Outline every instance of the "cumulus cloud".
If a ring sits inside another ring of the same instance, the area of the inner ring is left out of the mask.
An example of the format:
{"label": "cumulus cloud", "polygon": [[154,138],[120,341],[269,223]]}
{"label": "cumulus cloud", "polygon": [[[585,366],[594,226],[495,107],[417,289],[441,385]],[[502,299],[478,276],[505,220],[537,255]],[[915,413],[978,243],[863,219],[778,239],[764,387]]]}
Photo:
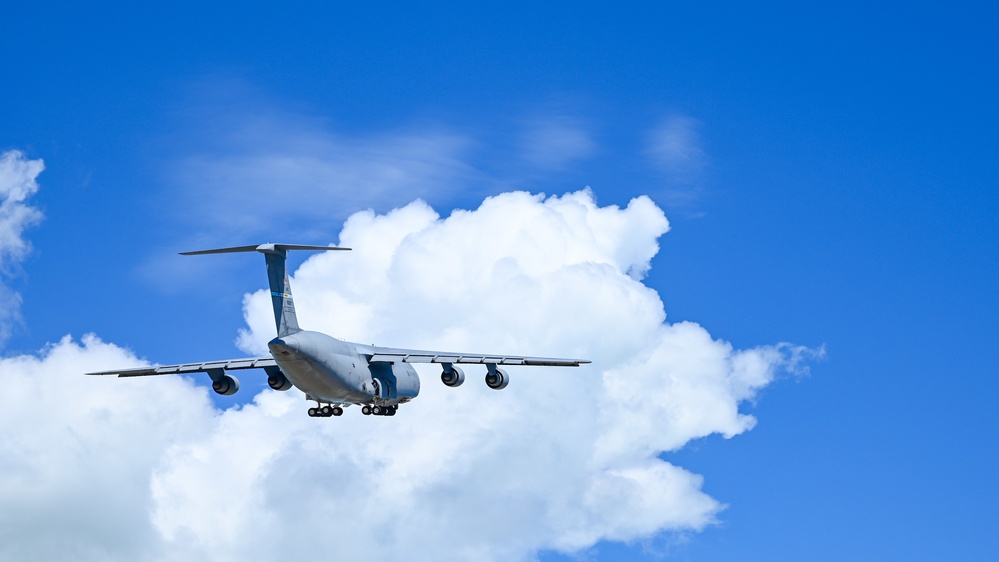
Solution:
{"label": "cumulus cloud", "polygon": [[[38,190],[37,177],[44,168],[43,160],[28,160],[21,151],[8,151],[0,155],[0,272],[8,275],[12,273],[27,255],[31,247],[23,237],[24,230],[40,221],[42,217],[41,212],[26,202]],[[20,296],[5,285],[0,285],[0,297],[7,305],[0,308],[0,344],[8,338],[13,324],[19,320]]]}
{"label": "cumulus cloud", "polygon": [[220,423],[205,390],[182,378],[161,378],[153,386],[82,377],[82,373],[114,365],[139,367],[142,363],[125,350],[88,335],[81,344],[66,338],[37,354],[0,358],[0,423],[5,429],[0,434],[0,528],[0,558],[10,560],[66,560],[150,559],[161,541],[149,518],[155,506],[150,489],[150,476],[170,448]]}
{"label": "cumulus cloud", "polygon": [[[457,210],[444,219],[420,200],[385,214],[361,212],[346,220],[338,240],[355,252],[313,255],[295,273],[292,281],[302,325],[347,339],[403,347],[584,357],[594,364],[576,369],[511,367],[512,382],[504,392],[490,391],[470,366],[466,384],[456,390],[437,383],[438,369],[426,365],[422,395],[393,417],[364,417],[353,407],[341,418],[309,419],[302,393],[263,391],[244,407],[215,411],[204,389],[183,378],[108,379],[79,376],[82,371],[140,364],[132,354],[89,335],[81,344],[66,339],[35,355],[0,360],[0,421],[6,429],[0,441],[0,557],[29,559],[278,560],[332,552],[347,560],[532,560],[540,550],[579,551],[604,540],[627,541],[674,531],[699,530],[715,521],[723,505],[704,491],[702,477],[662,459],[662,454],[704,435],[735,436],[753,427],[756,418],[740,409],[782,370],[796,369],[809,350],[780,344],[738,351],[692,322],[667,324],[660,295],[641,282],[669,224],[660,209],[644,196],[623,207],[599,207],[588,190],[557,197],[508,192],[485,200],[477,210]],[[265,290],[245,296],[246,327],[239,342],[250,353],[262,353],[275,328]]]}
{"label": "cumulus cloud", "polygon": [[[456,211],[444,219],[420,201],[384,215],[367,212],[350,217],[338,242],[356,249],[350,254],[318,255],[305,262],[293,279],[302,324],[350,340],[428,349],[581,356],[594,361],[582,369],[515,369],[511,386],[500,394],[486,389],[478,372],[459,390],[436,385],[437,370],[424,368],[425,393],[401,414],[407,423],[378,427],[376,442],[398,444],[388,449],[322,426],[337,442],[321,453],[321,439],[276,450],[274,463],[293,471],[296,480],[328,479],[329,489],[311,492],[307,506],[329,510],[313,529],[338,528],[349,538],[347,553],[377,552],[376,559],[430,551],[439,559],[441,544],[449,544],[454,559],[527,559],[541,548],[576,552],[601,540],[630,540],[667,531],[700,529],[714,521],[722,505],[702,491],[702,478],[659,458],[695,438],[717,433],[729,438],[754,427],[755,418],[739,409],[783,369],[796,368],[805,350],[782,344],[738,351],[694,323],[667,324],[660,296],[640,281],[669,226],[661,210],[643,196],[623,208],[598,206],[588,190],[555,198],[513,192],[489,198],[475,211]],[[274,328],[267,293],[263,290],[245,298],[247,327],[239,342],[248,352],[261,353]],[[288,522],[306,505],[274,494],[264,512]],[[282,478],[274,466],[249,470],[259,479]],[[361,477],[367,494],[344,488],[343,482],[355,482]],[[184,487],[176,492],[192,498],[202,493],[200,487]],[[307,450],[317,450],[301,470],[294,468]],[[379,510],[370,504],[404,505],[403,510]],[[362,418],[356,432],[372,430]],[[177,515],[176,525],[186,525],[186,515]]]}

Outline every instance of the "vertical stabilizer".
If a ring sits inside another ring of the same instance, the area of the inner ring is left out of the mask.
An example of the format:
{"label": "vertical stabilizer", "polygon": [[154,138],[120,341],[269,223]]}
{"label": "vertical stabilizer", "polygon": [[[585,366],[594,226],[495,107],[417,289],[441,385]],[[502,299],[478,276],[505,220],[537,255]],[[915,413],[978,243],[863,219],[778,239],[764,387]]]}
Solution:
{"label": "vertical stabilizer", "polygon": [[264,252],[265,256],[270,291],[277,330],[277,336],[281,337],[301,331],[298,323],[291,290],[286,271],[287,250],[276,250],[272,252]]}
{"label": "vertical stabilizer", "polygon": [[323,251],[346,250],[351,249],[341,247],[285,244],[264,244],[256,246],[244,246],[180,253],[184,255],[193,255],[248,252],[259,252],[265,255],[268,279],[278,338],[301,331],[299,326],[286,270],[286,259],[288,250],[318,250]]}

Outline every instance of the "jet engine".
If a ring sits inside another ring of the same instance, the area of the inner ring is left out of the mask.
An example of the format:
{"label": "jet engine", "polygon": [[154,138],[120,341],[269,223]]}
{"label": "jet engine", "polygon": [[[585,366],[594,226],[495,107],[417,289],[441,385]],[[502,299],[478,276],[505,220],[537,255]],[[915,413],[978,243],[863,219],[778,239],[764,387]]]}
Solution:
{"label": "jet engine", "polygon": [[234,376],[226,374],[221,377],[220,379],[213,381],[212,386],[213,390],[218,394],[227,396],[235,394],[239,388],[239,382]]}
{"label": "jet engine", "polygon": [[270,388],[279,391],[286,391],[292,388],[293,385],[281,371],[274,371],[269,374],[267,381]]}
{"label": "jet engine", "polygon": [[450,387],[457,387],[464,383],[465,377],[463,370],[461,368],[452,365],[449,370],[446,366],[441,376],[441,379],[444,384]]}
{"label": "jet engine", "polygon": [[485,382],[491,389],[498,390],[506,388],[509,382],[509,375],[503,369],[497,368],[491,368],[487,373],[485,377]]}

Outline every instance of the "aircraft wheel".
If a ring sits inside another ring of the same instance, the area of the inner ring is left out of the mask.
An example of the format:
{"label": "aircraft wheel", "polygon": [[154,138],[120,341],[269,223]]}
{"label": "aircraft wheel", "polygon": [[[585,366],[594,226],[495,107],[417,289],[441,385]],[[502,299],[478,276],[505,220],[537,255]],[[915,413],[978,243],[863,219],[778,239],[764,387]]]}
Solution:
{"label": "aircraft wheel", "polygon": [[369,415],[372,413],[372,409],[370,406],[366,405],[362,407],[362,414],[365,415]]}
{"label": "aircraft wheel", "polygon": [[396,414],[398,407],[393,407],[389,409],[387,413],[388,416],[392,416],[396,415]]}
{"label": "aircraft wheel", "polygon": [[382,415],[384,414],[384,410],[385,409],[380,406],[376,405],[372,408],[372,413],[375,415]]}
{"label": "aircraft wheel", "polygon": [[338,406],[332,408],[332,415],[338,417],[342,415],[344,411],[342,407]]}
{"label": "aircraft wheel", "polygon": [[317,417],[319,411],[315,408],[309,408],[308,411],[308,415],[311,417]]}
{"label": "aircraft wheel", "polygon": [[321,412],[324,417],[329,417],[333,415],[333,409],[329,405],[325,405],[327,406],[322,407]]}

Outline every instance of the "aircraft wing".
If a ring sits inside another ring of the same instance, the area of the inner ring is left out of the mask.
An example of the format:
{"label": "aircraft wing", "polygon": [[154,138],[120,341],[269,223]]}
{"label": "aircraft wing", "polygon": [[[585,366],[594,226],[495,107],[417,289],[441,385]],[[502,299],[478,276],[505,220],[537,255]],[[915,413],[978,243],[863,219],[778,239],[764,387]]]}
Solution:
{"label": "aircraft wing", "polygon": [[505,365],[577,367],[590,362],[589,360],[489,354],[465,353],[435,351],[415,350],[358,345],[358,350],[361,354],[369,357],[369,362],[436,363],[465,364],[486,364]]}
{"label": "aircraft wing", "polygon": [[278,366],[272,357],[264,358],[248,358],[218,361],[149,367],[145,368],[122,369],[88,373],[86,375],[115,375],[119,377],[130,377],[175,374],[190,374],[222,369],[227,371],[234,370],[273,367]]}

